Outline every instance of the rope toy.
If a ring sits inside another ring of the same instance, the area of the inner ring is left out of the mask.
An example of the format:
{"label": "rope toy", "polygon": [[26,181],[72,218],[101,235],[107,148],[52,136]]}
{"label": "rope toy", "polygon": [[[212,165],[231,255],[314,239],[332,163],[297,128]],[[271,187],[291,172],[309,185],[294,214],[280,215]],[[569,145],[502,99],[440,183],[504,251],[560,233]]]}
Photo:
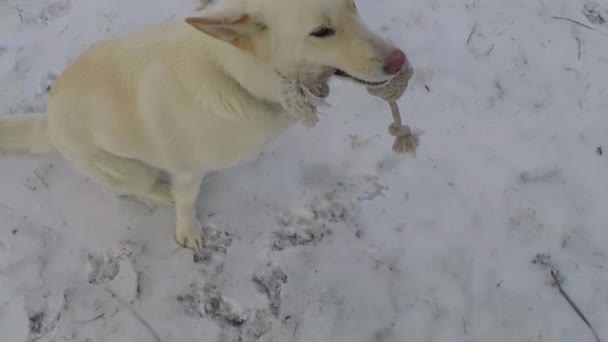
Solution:
{"label": "rope toy", "polygon": [[419,137],[421,133],[412,131],[409,126],[403,124],[397,101],[404,93],[413,74],[413,69],[409,68],[402,71],[398,74],[386,85],[382,87],[367,88],[368,92],[372,95],[387,101],[391,110],[393,118],[393,123],[389,126],[388,130],[391,135],[395,137],[395,141],[393,145],[393,151],[402,154],[411,153],[415,156],[417,148],[420,142]]}
{"label": "rope toy", "polygon": [[281,104],[290,114],[301,120],[306,127],[314,127],[319,120],[316,108],[329,105],[323,100],[329,96],[330,90],[328,83],[335,70],[329,67],[325,67],[320,69],[315,67],[310,68],[304,67],[298,71],[296,75],[291,77],[281,73],[279,71],[275,71],[281,82]]}
{"label": "rope toy", "polygon": [[[312,127],[318,122],[317,107],[327,104],[324,100],[329,94],[328,82],[336,70],[332,68],[324,68],[320,71],[316,68],[302,68],[295,77],[289,77],[278,72],[277,73],[281,81],[282,106],[290,113],[300,119],[308,127]],[[403,124],[397,100],[402,97],[413,74],[413,69],[409,68],[401,71],[385,85],[381,87],[367,87],[368,93],[387,101],[392,113],[393,121],[388,129],[389,133],[396,138],[392,150],[400,154],[410,153],[415,156],[420,141],[419,137],[422,132],[415,132],[407,125]]]}

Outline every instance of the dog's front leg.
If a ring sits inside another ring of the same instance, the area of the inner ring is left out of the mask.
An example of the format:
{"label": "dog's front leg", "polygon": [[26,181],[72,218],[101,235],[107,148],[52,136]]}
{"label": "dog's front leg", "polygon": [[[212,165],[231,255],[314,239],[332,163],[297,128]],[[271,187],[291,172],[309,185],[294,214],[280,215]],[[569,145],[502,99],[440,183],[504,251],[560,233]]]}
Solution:
{"label": "dog's front leg", "polygon": [[172,190],[175,201],[176,219],[176,239],[177,243],[185,247],[195,250],[199,250],[202,246],[202,232],[201,225],[196,216],[196,203],[199,194],[202,177],[198,176],[184,175],[177,175],[172,177]]}

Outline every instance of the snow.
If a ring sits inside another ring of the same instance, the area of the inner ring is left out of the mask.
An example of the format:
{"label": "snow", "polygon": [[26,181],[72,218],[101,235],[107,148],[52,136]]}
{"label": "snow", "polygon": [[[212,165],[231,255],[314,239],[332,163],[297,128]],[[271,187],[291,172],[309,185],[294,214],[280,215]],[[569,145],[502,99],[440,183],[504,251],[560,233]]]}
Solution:
{"label": "snow", "polygon": [[[257,160],[208,177],[203,184],[198,213],[208,234],[205,249],[196,256],[173,243],[174,214],[168,208],[148,208],[129,200],[108,196],[59,157],[0,156],[0,341],[338,341],[386,342],[407,341],[595,341],[591,332],[552,284],[549,269],[560,270],[563,286],[601,336],[608,340],[607,204],[608,200],[608,44],[607,3],[586,1],[472,0],[463,1],[361,0],[357,4],[366,22],[405,49],[417,72],[400,104],[409,125],[425,131],[416,157],[393,154],[387,128],[390,118],[388,106],[354,85],[332,81],[331,109],[325,109],[318,126],[311,130],[297,126],[267,148]],[[65,65],[89,44],[196,9],[201,1],[87,0],[6,0],[0,3],[0,112],[44,111],[47,87]],[[539,253],[544,255],[545,265],[531,263]],[[589,28],[561,18],[575,19]]]}

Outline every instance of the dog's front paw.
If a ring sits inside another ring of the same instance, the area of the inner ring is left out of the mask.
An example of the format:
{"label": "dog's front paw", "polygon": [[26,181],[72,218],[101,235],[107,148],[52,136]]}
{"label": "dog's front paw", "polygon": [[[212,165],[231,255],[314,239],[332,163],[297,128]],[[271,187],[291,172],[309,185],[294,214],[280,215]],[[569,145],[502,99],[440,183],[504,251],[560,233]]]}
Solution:
{"label": "dog's front paw", "polygon": [[186,226],[178,226],[176,230],[176,240],[179,245],[185,248],[189,248],[195,251],[199,251],[202,247],[202,240],[203,242],[201,225],[197,220],[193,224]]}

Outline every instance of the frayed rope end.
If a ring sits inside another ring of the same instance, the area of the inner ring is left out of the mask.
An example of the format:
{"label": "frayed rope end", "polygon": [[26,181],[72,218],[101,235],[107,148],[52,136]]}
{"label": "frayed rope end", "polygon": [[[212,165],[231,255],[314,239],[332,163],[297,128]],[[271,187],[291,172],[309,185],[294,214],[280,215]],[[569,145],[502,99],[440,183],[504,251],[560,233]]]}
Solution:
{"label": "frayed rope end", "polygon": [[389,127],[389,133],[396,138],[393,147],[393,151],[400,154],[404,154],[411,153],[415,158],[417,148],[420,143],[420,135],[424,132],[412,131],[410,127],[406,125],[397,126],[394,122]]}

